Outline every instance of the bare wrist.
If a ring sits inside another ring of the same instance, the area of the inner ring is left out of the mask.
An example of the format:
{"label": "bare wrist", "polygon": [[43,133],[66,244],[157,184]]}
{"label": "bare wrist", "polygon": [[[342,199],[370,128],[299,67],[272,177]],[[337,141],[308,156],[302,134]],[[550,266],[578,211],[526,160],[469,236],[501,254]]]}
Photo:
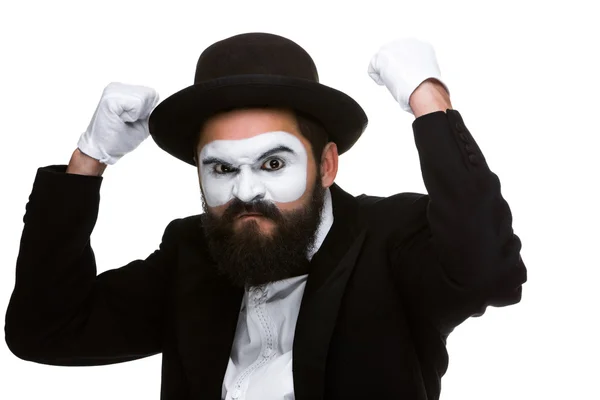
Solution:
{"label": "bare wrist", "polygon": [[445,88],[444,85],[435,79],[429,79],[420,84],[410,97],[409,103],[414,115],[417,118],[423,115],[438,111],[445,111],[452,108],[449,94]]}
{"label": "bare wrist", "polygon": [[73,153],[70,160],[65,173],[94,176],[101,176],[103,173],[107,165],[87,155],[82,152],[77,148]]}

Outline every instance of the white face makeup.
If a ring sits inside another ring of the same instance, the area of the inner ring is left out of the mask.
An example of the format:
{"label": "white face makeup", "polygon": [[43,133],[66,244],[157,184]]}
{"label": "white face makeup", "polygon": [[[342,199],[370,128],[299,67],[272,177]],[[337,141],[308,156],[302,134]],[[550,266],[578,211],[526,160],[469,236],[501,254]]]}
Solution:
{"label": "white face makeup", "polygon": [[205,145],[199,155],[199,170],[202,186],[208,206],[213,207],[224,205],[235,197],[245,202],[251,201],[257,198],[280,203],[292,202],[299,199],[305,192],[307,185],[307,169],[308,159],[305,147],[297,137],[287,132],[276,131],[260,134],[247,139],[231,140],[215,140]]}

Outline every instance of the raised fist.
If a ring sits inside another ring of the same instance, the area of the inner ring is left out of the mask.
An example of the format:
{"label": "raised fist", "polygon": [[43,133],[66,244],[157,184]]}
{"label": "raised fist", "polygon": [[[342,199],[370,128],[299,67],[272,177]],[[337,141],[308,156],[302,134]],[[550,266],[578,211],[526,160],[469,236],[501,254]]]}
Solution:
{"label": "raised fist", "polygon": [[430,78],[437,79],[445,88],[449,92],[447,87],[441,79],[441,75],[434,49],[429,43],[413,38],[403,38],[389,43],[381,47],[371,59],[368,69],[369,76],[379,85],[385,85],[394,98],[406,112],[413,113],[409,103],[410,96],[421,83]]}
{"label": "raised fist", "polygon": [[81,136],[77,146],[81,152],[105,164],[113,165],[122,157],[136,148],[149,136],[148,121],[150,114],[159,102],[159,95],[154,89],[147,87],[114,82],[105,87],[98,105],[87,129]]}

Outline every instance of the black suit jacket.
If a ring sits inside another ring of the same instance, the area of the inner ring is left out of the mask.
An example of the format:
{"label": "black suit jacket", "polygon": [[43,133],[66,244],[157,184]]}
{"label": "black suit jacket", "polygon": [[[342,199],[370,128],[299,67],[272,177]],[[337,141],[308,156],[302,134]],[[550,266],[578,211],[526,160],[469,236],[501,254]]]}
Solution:
{"label": "black suit jacket", "polygon": [[[335,223],[313,259],[299,313],[293,347],[293,372],[296,399],[439,399],[441,378],[449,365],[445,342],[452,329],[469,317],[483,314],[487,306],[503,306],[520,302],[522,285],[526,280],[526,269],[520,256],[521,242],[513,232],[510,209],[501,195],[498,177],[489,170],[483,155],[456,110],[423,115],[412,123],[427,194],[403,193],[388,197],[352,196],[334,184],[331,189]],[[98,275],[89,238],[96,222],[102,178],[65,174],[65,165],[39,168],[26,209],[14,291],[6,315],[6,341],[13,354],[25,360],[54,365],[99,365],[122,362],[162,353],[162,380],[161,399],[219,399],[244,292],[217,274],[206,252],[198,215],[175,220],[167,226],[159,249],[148,257]]]}

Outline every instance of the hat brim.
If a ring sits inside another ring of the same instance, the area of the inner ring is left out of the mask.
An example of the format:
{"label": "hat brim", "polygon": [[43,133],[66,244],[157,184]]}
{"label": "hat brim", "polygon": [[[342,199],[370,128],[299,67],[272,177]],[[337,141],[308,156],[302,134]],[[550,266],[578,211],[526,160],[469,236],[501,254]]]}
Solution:
{"label": "hat brim", "polygon": [[149,130],[153,139],[160,148],[182,161],[195,166],[193,146],[202,124],[205,120],[218,113],[229,109],[247,107],[275,107],[290,108],[309,115],[321,122],[329,136],[329,140],[336,143],[339,155],[345,152],[354,145],[366,128],[368,121],[366,114],[360,105],[349,96],[342,92],[317,82],[284,76],[262,75],[240,75],[216,79],[195,84],[177,92],[164,100],[154,109],[149,118]]}

